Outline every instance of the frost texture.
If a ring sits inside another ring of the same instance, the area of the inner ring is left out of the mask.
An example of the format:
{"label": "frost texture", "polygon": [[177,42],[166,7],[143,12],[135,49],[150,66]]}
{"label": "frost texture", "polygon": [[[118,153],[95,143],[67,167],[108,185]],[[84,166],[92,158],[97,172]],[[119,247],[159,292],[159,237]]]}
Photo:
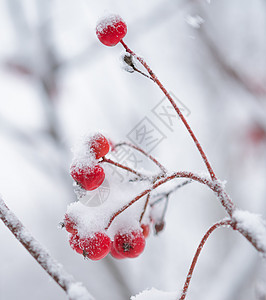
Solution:
{"label": "frost texture", "polygon": [[247,232],[252,238],[253,242],[257,244],[259,248],[261,248],[264,253],[266,252],[266,226],[265,221],[260,217],[262,216],[247,211],[239,210],[235,210],[233,214],[233,219],[236,221],[237,225],[236,225],[239,230],[243,232]]}
{"label": "frost texture", "polygon": [[178,297],[177,292],[167,292],[158,290],[154,288],[150,288],[152,289],[146,290],[144,291],[135,296],[133,296],[129,299],[132,300],[176,300]]}
{"label": "frost texture", "polygon": [[68,289],[67,293],[69,297],[69,299],[74,300],[93,300],[93,298],[89,295],[88,294],[87,290],[83,287],[81,283],[78,282],[76,283],[71,284],[69,288]]}
{"label": "frost texture", "polygon": [[15,236],[43,268],[64,290],[70,291],[71,295],[69,299],[72,300],[93,300],[93,298],[88,292],[84,286],[80,283],[75,282],[74,278],[64,270],[63,266],[54,259],[50,254],[31,234],[23,225],[18,219],[15,215],[5,204],[0,196],[0,217],[5,224],[12,232]]}
{"label": "frost texture", "polygon": [[100,32],[98,33],[103,33],[105,29],[109,26],[115,26],[113,25],[121,21],[124,22],[122,18],[118,15],[114,14],[109,14],[99,19],[96,26],[96,31]]}

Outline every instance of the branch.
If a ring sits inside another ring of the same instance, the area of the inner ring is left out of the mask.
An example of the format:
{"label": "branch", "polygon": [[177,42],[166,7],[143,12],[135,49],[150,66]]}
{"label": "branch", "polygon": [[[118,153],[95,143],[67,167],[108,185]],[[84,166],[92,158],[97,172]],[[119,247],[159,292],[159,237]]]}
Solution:
{"label": "branch", "polygon": [[181,296],[179,299],[180,300],[184,300],[186,297],[187,292],[193,273],[195,267],[200,254],[203,247],[208,238],[213,231],[218,228],[224,226],[228,226],[232,225],[232,221],[228,220],[223,220],[216,223],[212,226],[211,226],[202,239],[197,249],[193,259],[188,273],[186,279]]}
{"label": "branch", "polygon": [[16,216],[6,205],[2,198],[0,196],[0,218],[13,234],[16,238],[26,249],[33,257],[38,263],[55,281],[67,294],[70,300],[92,300],[94,299],[89,293],[85,287],[80,282],[76,282],[73,277],[64,270],[62,265],[53,258],[49,253],[31,234],[24,226]]}
{"label": "branch", "polygon": [[134,56],[144,67],[152,78],[154,82],[155,82],[165,95],[175,110],[177,114],[180,118],[188,131],[194,142],[209,172],[212,179],[213,180],[217,180],[216,176],[207,158],[207,157],[194,133],[186,120],[184,116],[169,93],[162,84],[157,77],[153,72],[146,62],[145,62],[143,58],[139,57],[125,44],[123,40],[120,41],[120,42],[127,52]]}

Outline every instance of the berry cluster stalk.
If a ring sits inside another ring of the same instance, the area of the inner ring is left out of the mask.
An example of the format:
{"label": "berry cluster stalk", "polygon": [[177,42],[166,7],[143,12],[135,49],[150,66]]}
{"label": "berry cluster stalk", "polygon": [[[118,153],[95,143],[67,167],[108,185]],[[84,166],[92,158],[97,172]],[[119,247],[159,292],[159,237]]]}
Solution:
{"label": "berry cluster stalk", "polygon": [[120,41],[120,42],[128,53],[134,56],[144,67],[146,69],[153,80],[159,87],[163,92],[171,104],[182,121],[186,128],[190,134],[203,159],[204,162],[209,172],[212,179],[212,180],[216,180],[217,179],[215,174],[208,160],[206,155],[203,150],[199,142],[191,128],[180,110],[168,92],[148,65],[144,60],[144,59],[138,56],[127,46],[123,40]]}

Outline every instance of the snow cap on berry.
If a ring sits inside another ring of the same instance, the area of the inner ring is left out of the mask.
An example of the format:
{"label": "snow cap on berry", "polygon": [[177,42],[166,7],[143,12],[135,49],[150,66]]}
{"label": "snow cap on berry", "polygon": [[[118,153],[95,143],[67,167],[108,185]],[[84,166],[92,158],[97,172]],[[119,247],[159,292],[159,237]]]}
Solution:
{"label": "snow cap on berry", "polygon": [[118,15],[116,14],[111,14],[107,16],[106,16],[98,21],[96,27],[96,34],[98,38],[104,45],[109,46],[114,46],[121,41],[126,34],[127,32],[127,26],[123,19]]}

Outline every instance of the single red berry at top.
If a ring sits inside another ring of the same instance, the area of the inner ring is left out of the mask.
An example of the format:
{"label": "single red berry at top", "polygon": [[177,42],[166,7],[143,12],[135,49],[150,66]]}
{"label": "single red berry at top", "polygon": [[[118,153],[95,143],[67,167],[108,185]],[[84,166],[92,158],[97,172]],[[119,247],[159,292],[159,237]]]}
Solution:
{"label": "single red berry at top", "polygon": [[115,235],[113,244],[115,249],[120,255],[131,258],[134,258],[140,255],[143,251],[145,247],[145,239],[143,233],[139,230],[129,232],[125,233],[119,233]]}
{"label": "single red berry at top", "polygon": [[103,258],[110,252],[111,246],[111,241],[109,237],[104,233],[100,232],[96,232],[91,236],[87,238],[84,238],[80,239],[80,248],[83,249],[83,253],[85,257],[87,257],[92,260],[99,260]]}
{"label": "single red berry at top", "polygon": [[96,34],[99,39],[104,45],[109,46],[114,46],[121,41],[126,34],[127,32],[127,26],[123,19],[118,15],[113,14],[99,21],[96,26]]}
{"label": "single red berry at top", "polygon": [[86,190],[90,191],[95,189],[99,187],[103,182],[105,178],[105,174],[103,169],[100,165],[96,165],[92,167],[85,166],[80,168],[73,165],[71,168],[71,175],[76,182],[83,188]]}
{"label": "single red berry at top", "polygon": [[98,133],[99,134],[95,134],[90,140],[89,143],[91,151],[95,154],[95,158],[98,159],[104,156],[109,152],[110,148],[109,142],[102,134]]}

